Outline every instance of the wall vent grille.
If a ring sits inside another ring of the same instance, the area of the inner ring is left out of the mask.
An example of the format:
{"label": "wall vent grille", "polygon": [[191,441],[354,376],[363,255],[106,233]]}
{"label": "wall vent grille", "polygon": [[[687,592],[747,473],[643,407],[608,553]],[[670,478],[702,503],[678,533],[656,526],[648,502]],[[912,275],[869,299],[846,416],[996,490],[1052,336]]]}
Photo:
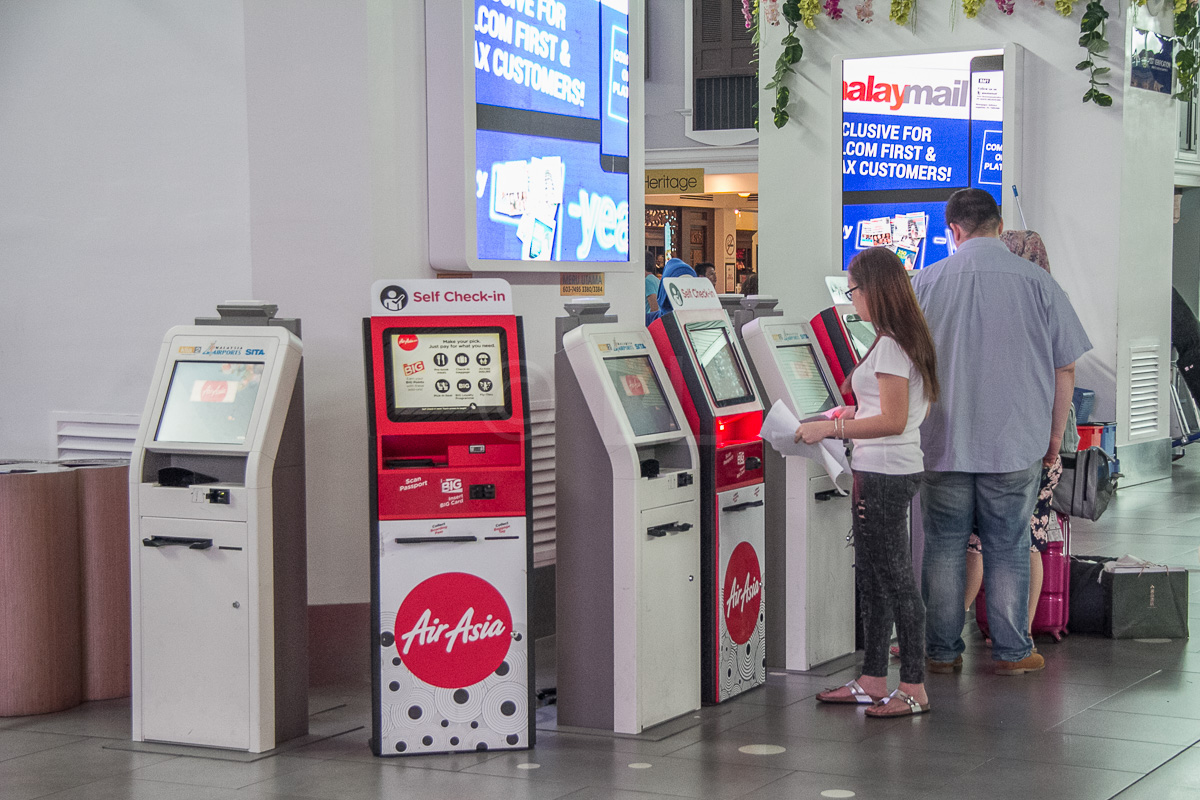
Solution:
{"label": "wall vent grille", "polygon": [[53,444],[56,459],[131,458],[141,418],[134,414],[106,414],[82,412],[52,412]]}
{"label": "wall vent grille", "polygon": [[1129,424],[1128,430],[1130,439],[1159,433],[1160,422],[1159,411],[1161,365],[1159,347],[1155,345],[1137,346],[1131,348]]}
{"label": "wall vent grille", "polygon": [[535,568],[554,564],[556,555],[555,456],[555,440],[554,405],[552,401],[533,401],[531,405],[532,489],[532,515],[533,559]]}

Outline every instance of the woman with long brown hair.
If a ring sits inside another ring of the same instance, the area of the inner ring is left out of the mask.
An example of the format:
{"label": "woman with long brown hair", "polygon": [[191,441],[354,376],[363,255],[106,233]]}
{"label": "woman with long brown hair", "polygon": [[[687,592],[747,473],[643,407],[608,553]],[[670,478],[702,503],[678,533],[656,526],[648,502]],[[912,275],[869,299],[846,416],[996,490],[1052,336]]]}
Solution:
{"label": "woman with long brown hair", "polygon": [[[863,618],[865,655],[861,676],[845,685],[817,694],[818,701],[829,703],[870,704],[866,714],[878,718],[927,713],[929,702],[924,684],[925,656],[925,609],[913,571],[907,526],[907,510],[920,484],[923,466],[919,427],[939,391],[933,340],[899,256],[880,246],[859,253],[850,263],[848,294],[860,317],[874,324],[878,337],[848,379],[857,401],[857,409],[841,408],[834,419],[803,422],[796,431],[796,440],[811,444],[829,437],[853,439],[853,529],[857,568],[861,583],[860,610]],[[897,627],[901,660],[899,688],[887,694],[888,642],[893,621]]]}

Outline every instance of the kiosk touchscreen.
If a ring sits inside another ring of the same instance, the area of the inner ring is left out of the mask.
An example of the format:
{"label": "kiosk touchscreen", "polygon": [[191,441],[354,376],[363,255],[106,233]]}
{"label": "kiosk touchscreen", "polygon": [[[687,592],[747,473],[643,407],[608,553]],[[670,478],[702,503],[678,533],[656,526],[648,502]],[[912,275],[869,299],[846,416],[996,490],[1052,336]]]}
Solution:
{"label": "kiosk touchscreen", "polygon": [[700,520],[697,448],[684,414],[648,331],[643,325],[586,324],[565,333],[556,361],[556,440],[567,444],[557,448],[557,711],[559,724],[632,734],[700,707]]}
{"label": "kiosk touchscreen", "polygon": [[132,610],[133,738],[262,752],[307,731],[307,618],[302,410],[289,414],[301,361],[301,340],[282,327],[269,327],[263,326],[183,326],[170,329],[164,340],[134,449],[130,475]]}
{"label": "kiosk touchscreen", "polygon": [[[866,354],[876,337],[874,326],[860,317],[855,311],[853,305],[835,305],[814,316],[810,322],[812,331],[820,345],[836,387],[840,387],[853,368]],[[841,396],[848,405],[854,402],[852,393],[846,391]]]}
{"label": "kiosk touchscreen", "polygon": [[373,286],[372,316],[363,323],[370,430],[372,616],[376,626],[372,643],[372,751],[381,756],[524,748],[533,745],[533,653],[529,640],[527,605],[532,566],[529,421],[521,321],[512,314],[511,288],[503,279],[479,280],[383,280]]}
{"label": "kiosk touchscreen", "polygon": [[649,329],[682,405],[687,424],[696,437],[700,455],[701,541],[701,690],[704,703],[721,702],[765,682],[764,527],[763,443],[758,437],[764,413],[745,358],[713,286],[704,278],[666,279],[674,310],[654,321]]}
{"label": "kiosk touchscreen", "polygon": [[[784,457],[767,448],[767,579],[772,591],[768,597],[767,620],[768,665],[800,672],[855,651],[855,596],[854,551],[846,546],[845,536],[851,525],[849,497],[840,494],[823,468],[814,461],[796,456]],[[809,324],[779,316],[754,318],[741,329],[742,340],[767,402],[782,401],[801,421],[842,405],[839,392]]]}

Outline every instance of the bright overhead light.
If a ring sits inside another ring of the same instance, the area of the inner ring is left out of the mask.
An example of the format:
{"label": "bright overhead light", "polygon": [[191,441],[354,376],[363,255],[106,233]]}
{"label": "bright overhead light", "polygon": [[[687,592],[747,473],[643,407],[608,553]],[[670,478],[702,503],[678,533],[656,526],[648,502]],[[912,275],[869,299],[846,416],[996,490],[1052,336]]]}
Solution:
{"label": "bright overhead light", "polygon": [[739,192],[737,193],[739,197],[746,198],[750,197],[751,193],[747,192]]}

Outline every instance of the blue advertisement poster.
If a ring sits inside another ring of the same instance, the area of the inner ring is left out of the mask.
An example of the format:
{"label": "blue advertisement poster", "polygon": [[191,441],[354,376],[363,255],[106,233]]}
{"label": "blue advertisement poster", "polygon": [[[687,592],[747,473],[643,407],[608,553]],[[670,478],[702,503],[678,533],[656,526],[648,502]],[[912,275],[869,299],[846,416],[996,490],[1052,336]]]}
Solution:
{"label": "blue advertisement poster", "polygon": [[843,60],[842,110],[842,265],[845,269],[857,251],[881,245],[897,253],[908,269],[917,269],[952,254],[954,247],[944,220],[945,202],[955,190],[970,187],[985,189],[1001,202],[1003,158],[1003,66],[1001,49]]}
{"label": "blue advertisement poster", "polygon": [[627,0],[475,0],[476,154],[477,255],[480,259],[627,262],[629,258],[629,32]]}

